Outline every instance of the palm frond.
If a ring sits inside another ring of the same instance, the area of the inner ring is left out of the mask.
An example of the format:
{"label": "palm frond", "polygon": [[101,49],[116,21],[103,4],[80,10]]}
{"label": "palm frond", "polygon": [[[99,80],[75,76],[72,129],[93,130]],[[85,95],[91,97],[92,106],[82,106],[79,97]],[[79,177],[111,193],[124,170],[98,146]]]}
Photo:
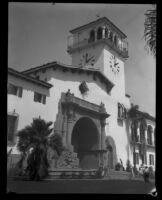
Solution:
{"label": "palm frond", "polygon": [[154,56],[155,58],[156,56],[156,7],[154,7],[154,9],[147,10],[147,12],[145,14],[146,18],[145,19],[144,27],[145,27],[144,31],[144,35],[146,43],[145,49],[149,52],[151,52]]}

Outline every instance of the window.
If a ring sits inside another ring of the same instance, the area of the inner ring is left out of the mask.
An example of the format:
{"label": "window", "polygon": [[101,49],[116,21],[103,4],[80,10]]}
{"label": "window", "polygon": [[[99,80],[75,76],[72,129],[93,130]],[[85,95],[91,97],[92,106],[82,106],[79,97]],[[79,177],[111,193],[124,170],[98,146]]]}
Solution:
{"label": "window", "polygon": [[153,131],[152,126],[149,125],[148,127],[147,134],[147,143],[150,145],[152,145],[152,133]]}
{"label": "window", "polygon": [[105,38],[108,38],[108,28],[106,26],[105,31]]}
{"label": "window", "polygon": [[140,125],[140,141],[142,144],[145,140],[145,138],[144,127],[142,123]]}
{"label": "window", "polygon": [[138,125],[137,122],[133,122],[131,125],[131,131],[132,137],[132,141],[139,142],[139,137],[137,133],[137,129]]}
{"label": "window", "polygon": [[114,44],[117,45],[117,36],[115,34],[114,39]]}
{"label": "window", "polygon": [[97,31],[97,40],[98,40],[102,39],[102,28],[100,26]]}
{"label": "window", "polygon": [[19,87],[9,83],[8,86],[7,90],[8,88],[8,94],[10,94],[20,97],[22,97],[23,90],[22,87]]}
{"label": "window", "polygon": [[127,117],[127,110],[126,109],[122,104],[118,103],[118,119],[126,119]]}
{"label": "window", "polygon": [[156,145],[156,128],[154,128],[154,145]]}
{"label": "window", "polygon": [[12,142],[14,141],[14,136],[16,129],[17,116],[13,115],[8,115],[7,118],[7,141]]}
{"label": "window", "polygon": [[135,162],[138,166],[139,162],[139,153],[135,152],[133,154],[134,164]]}
{"label": "window", "polygon": [[154,155],[150,154],[149,155],[149,163],[150,165],[154,165]]}
{"label": "window", "polygon": [[113,40],[113,34],[110,30],[109,38],[112,42]]}
{"label": "window", "polygon": [[96,41],[95,40],[95,31],[93,30],[91,30],[89,39],[89,43],[92,42]]}
{"label": "window", "polygon": [[39,102],[45,104],[46,104],[46,96],[38,93],[36,91],[34,94],[34,100],[35,102]]}

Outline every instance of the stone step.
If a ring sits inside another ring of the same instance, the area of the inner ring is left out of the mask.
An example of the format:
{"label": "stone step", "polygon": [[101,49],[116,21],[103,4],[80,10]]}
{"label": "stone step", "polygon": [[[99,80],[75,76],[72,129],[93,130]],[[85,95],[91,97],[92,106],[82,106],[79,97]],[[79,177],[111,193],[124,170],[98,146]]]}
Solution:
{"label": "stone step", "polygon": [[56,169],[52,170],[49,170],[49,177],[48,175],[47,179],[65,178],[90,178],[94,177],[96,173],[96,169],[85,170],[79,169]]}
{"label": "stone step", "polygon": [[108,174],[107,178],[110,179],[124,179],[124,180],[132,178],[131,177],[131,173],[130,172],[120,171],[110,170],[108,173]]}

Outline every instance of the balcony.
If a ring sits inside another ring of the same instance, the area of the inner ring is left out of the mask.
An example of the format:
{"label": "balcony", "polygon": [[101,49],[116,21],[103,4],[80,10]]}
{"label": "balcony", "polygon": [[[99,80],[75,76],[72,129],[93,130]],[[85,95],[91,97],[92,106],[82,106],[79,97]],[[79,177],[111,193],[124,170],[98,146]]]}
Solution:
{"label": "balcony", "polygon": [[153,144],[154,143],[147,140],[146,139],[142,141],[137,137],[135,140],[135,144],[132,138],[131,142],[133,146],[133,144],[140,145],[141,145],[145,143],[146,146],[151,148],[155,148],[155,145]]}
{"label": "balcony", "polygon": [[115,51],[121,56],[126,59],[128,58],[128,42],[125,40],[123,40],[122,39],[121,44],[116,44],[111,40],[109,39],[111,38],[102,38],[98,40],[92,41],[91,41],[87,39],[81,40],[83,41],[73,42],[69,44],[70,39],[69,37],[68,42],[67,52],[71,54],[74,51],[78,49],[80,50],[84,48],[89,47],[93,45],[97,45],[97,44],[102,42],[107,44],[109,47]]}

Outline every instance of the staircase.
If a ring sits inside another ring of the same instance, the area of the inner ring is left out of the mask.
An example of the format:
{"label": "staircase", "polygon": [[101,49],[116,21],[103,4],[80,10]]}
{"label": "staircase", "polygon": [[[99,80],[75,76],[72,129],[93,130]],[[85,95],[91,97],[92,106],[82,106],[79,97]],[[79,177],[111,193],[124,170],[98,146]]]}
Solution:
{"label": "staircase", "polygon": [[96,169],[82,170],[84,169],[53,169],[48,171],[48,178],[47,176],[46,180],[61,179],[77,179],[92,178],[94,177],[96,173]]}
{"label": "staircase", "polygon": [[114,179],[127,180],[131,178],[131,173],[130,172],[120,171],[116,171],[112,169],[108,172],[108,175],[103,178],[106,179]]}

